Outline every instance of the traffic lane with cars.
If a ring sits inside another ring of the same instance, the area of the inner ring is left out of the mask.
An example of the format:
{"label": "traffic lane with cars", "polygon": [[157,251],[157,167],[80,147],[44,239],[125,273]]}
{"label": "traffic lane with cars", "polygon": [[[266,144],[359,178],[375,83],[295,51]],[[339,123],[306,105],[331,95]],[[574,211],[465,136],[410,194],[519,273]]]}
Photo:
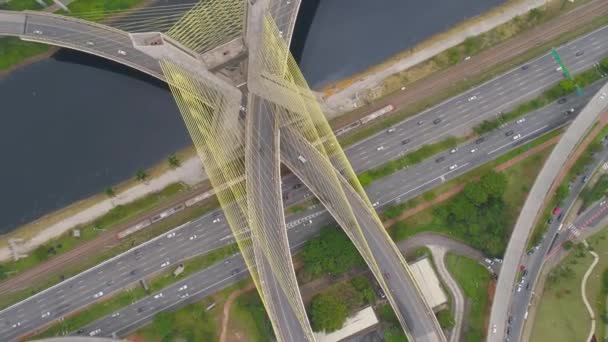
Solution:
{"label": "traffic lane with cars", "polygon": [[[518,67],[494,79],[440,104],[350,147],[346,151],[348,158],[355,164],[354,159],[367,159],[355,170],[360,171],[377,165],[398,155],[395,151],[413,150],[422,145],[449,135],[475,123],[484,120],[495,118],[499,112],[511,109],[518,103],[530,99],[563,78],[563,74],[555,70],[557,66],[551,55],[547,54],[526,64],[527,68]],[[572,42],[558,49],[565,63],[571,72],[575,73],[588,68],[608,54],[608,26]],[[584,51],[583,56],[576,56],[577,51]],[[442,121],[434,123],[438,118]],[[394,129],[391,134],[387,132]]]}
{"label": "traffic lane with cars", "polygon": [[[571,235],[569,232],[571,224],[564,221],[565,216],[576,201],[580,193],[586,184],[586,180],[599,165],[608,159],[608,149],[604,148],[603,152],[594,154],[592,163],[586,167],[582,174],[576,177],[569,186],[569,193],[565,200],[558,204],[559,209],[554,211],[548,223],[548,228],[540,243],[529,250],[523,258],[522,263],[524,270],[515,291],[510,308],[509,317],[505,335],[513,341],[518,341],[526,319],[526,313],[533,294],[533,290],[540,274],[545,260]],[[579,227],[581,222],[587,222],[599,211],[600,207],[597,203],[586,212],[575,218],[573,227]]]}
{"label": "traffic lane with cars", "polygon": [[[1,330],[5,321],[4,329],[17,336],[41,326],[78,308],[76,305],[85,305],[93,301],[92,296],[105,288],[103,284],[112,281],[105,289],[106,294],[119,289],[147,274],[159,271],[163,262],[169,261],[173,263],[190,256],[199,254],[235,241],[225,222],[223,216],[217,211],[179,229],[181,233],[172,240],[168,240],[164,235],[126,253],[123,260],[117,260],[100,265],[89,278],[87,273],[83,275],[65,281],[48,291],[42,300],[32,297],[18,305],[0,312],[0,333],[5,333]],[[420,174],[431,176],[420,181],[424,186],[417,185],[409,189],[401,182],[395,182],[391,177],[375,182],[376,187],[388,182],[391,189],[401,189],[399,197],[403,200],[414,197],[430,188],[439,181],[433,171],[438,168],[428,161],[411,169],[420,169]],[[321,207],[314,207],[290,217],[288,222],[299,221],[304,225],[314,223],[314,217],[323,211]],[[481,160],[472,160],[473,164],[463,164],[463,159],[458,169],[445,175],[443,179],[449,179],[465,172],[476,164],[495,157],[490,155]],[[79,301],[71,301],[69,306],[65,308],[68,294],[74,286],[79,293]],[[52,313],[49,317],[43,317],[25,322],[25,318],[36,317],[41,308],[46,309]],[[22,326],[15,328],[10,327],[17,322],[21,322]],[[374,202],[378,200],[372,192],[371,197]],[[539,116],[546,120],[552,116]],[[524,136],[521,141],[532,137]],[[129,273],[136,269],[136,274]],[[467,151],[460,146],[459,150]],[[485,144],[490,145],[489,139]],[[550,124],[546,129],[550,129]]]}

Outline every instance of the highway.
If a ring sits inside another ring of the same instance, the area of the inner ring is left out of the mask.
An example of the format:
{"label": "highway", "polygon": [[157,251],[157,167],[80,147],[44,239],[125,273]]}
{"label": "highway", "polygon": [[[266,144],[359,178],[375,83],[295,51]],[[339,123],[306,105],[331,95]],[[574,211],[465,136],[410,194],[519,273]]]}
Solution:
{"label": "highway", "polygon": [[[94,301],[93,294],[104,289],[102,298],[111,292],[119,290],[143,276],[158,271],[161,264],[167,260],[172,262],[213,249],[233,240],[223,222],[213,223],[215,213],[194,221],[180,230],[180,234],[171,240],[160,237],[125,254],[71,279],[65,281],[38,296],[34,296],[0,313],[0,335],[10,339],[32,330]],[[380,163],[383,158],[396,158],[406,150],[412,150],[419,146],[465,129],[465,124],[470,125],[481,120],[494,117],[503,105],[507,108],[515,104],[510,100],[503,103],[505,97],[516,97],[514,92],[526,86],[526,92],[520,100],[540,91],[561,77],[554,70],[556,64],[545,56],[529,63],[528,70],[515,69],[481,86],[447,101],[397,126],[394,133],[382,132],[348,149],[347,154],[355,169],[359,171]],[[415,187],[406,188],[404,174],[399,173],[403,179],[391,179],[400,184],[385,186],[393,191],[391,195],[375,191],[385,197],[379,198],[370,193],[371,201],[382,201],[382,204],[401,201],[421,193],[439,182],[456,176],[508,149],[512,145],[532,138],[551,128],[550,123],[534,126],[531,117],[521,130],[522,138],[517,142],[511,141],[501,133],[497,132],[501,137],[489,138],[481,145],[476,154],[466,151],[470,143],[461,147],[458,152],[448,157],[445,162],[454,161],[458,166],[453,170],[438,168],[432,160],[402,172],[414,173],[411,183],[416,183]],[[607,54],[608,35],[605,28],[595,32],[560,49],[565,63],[574,71],[588,67]],[[314,211],[308,211],[290,217],[290,222],[306,223],[314,215],[324,215]],[[286,191],[287,203],[294,203],[307,196],[307,191]],[[293,176],[283,181],[293,188],[297,184]],[[368,193],[386,183],[382,181],[371,184]],[[574,58],[575,51],[584,50],[583,56]],[[423,166],[429,168],[429,163],[434,174],[429,176],[428,169],[418,169]],[[443,118],[437,126],[431,122],[437,117]],[[478,93],[477,99],[469,102],[470,95]],[[16,322],[22,323],[17,329],[10,327]],[[406,137],[411,141],[407,144],[401,144]],[[146,258],[134,256],[137,251]],[[385,146],[381,151],[377,151],[378,146]],[[41,317],[48,311],[49,317]],[[192,240],[187,240],[194,235],[198,236]],[[539,74],[531,73],[537,69]],[[562,108],[568,108],[567,102]],[[461,119],[467,123],[460,124]],[[482,156],[484,152],[491,155]]]}
{"label": "highway", "polygon": [[[604,144],[604,150],[594,155],[592,163],[577,177],[572,181],[568,197],[558,205],[561,209],[561,214],[551,216],[553,221],[549,226],[541,242],[527,253],[524,257],[521,264],[525,267],[527,273],[524,280],[517,279],[521,284],[517,286],[511,301],[509,315],[511,323],[507,327],[506,338],[511,341],[519,341],[521,333],[526,321],[526,313],[534,292],[535,286],[545,261],[558,250],[564,242],[574,234],[579,234],[572,229],[582,229],[599,221],[608,214],[605,210],[606,206],[597,203],[580,215],[574,218],[574,222],[565,221],[572,206],[576,201],[581,191],[587,183],[583,182],[583,177],[590,177],[597,167],[608,160],[608,150]],[[559,215],[563,215],[562,220],[558,219]]]}
{"label": "highway", "polygon": [[[170,265],[165,267],[173,268],[180,260],[207,252],[235,241],[222,214],[217,210],[202,217],[174,229],[175,236],[167,238],[168,233],[151,240],[72,278],[68,279],[13,306],[0,311],[0,335],[7,340],[11,340],[35,330],[76,310],[97,301],[93,296],[100,291],[104,292],[101,300],[113,292],[122,290],[142,278],[148,277],[164,269],[161,265],[169,260]],[[565,124],[572,119],[572,115],[564,116],[564,111],[572,106],[579,107],[583,105],[584,99],[572,95],[567,102],[561,105],[556,103],[527,116],[524,124],[511,123],[502,128],[487,135],[484,143],[467,142],[458,147],[458,151],[442,162],[446,169],[453,160],[460,164],[454,171],[438,168],[434,158],[402,171],[372,184],[369,196],[372,201],[379,201],[372,189],[389,187],[403,201],[417,196],[442,181],[441,176],[447,181],[495,158],[511,149],[520,145],[550,130]],[[316,233],[320,227],[333,221],[331,217],[317,204],[305,211],[289,216],[286,225],[289,231],[290,244],[292,248]],[[521,134],[521,138],[516,141],[504,134],[511,130],[516,134]],[[398,199],[391,200],[392,195],[385,198],[383,203],[392,203]],[[472,154],[469,149],[473,145],[479,149]],[[103,336],[110,336],[113,331],[103,331]],[[45,312],[49,312],[49,317],[41,317]],[[584,94],[592,94],[594,90],[590,89]],[[20,326],[12,328],[18,321]],[[126,315],[121,318],[127,323]]]}
{"label": "highway", "polygon": [[[574,156],[577,147],[608,107],[608,84],[603,84],[601,88],[594,91],[589,90],[587,96],[592,95],[589,101],[580,111],[576,118],[567,129],[562,137],[546,160],[528,194],[515,223],[504,254],[504,260],[496,286],[488,329],[488,341],[503,341],[505,337],[509,306],[512,298],[521,258],[525,253],[525,246],[534,227],[539,212],[542,211],[547,199],[554,192],[562,170]],[[596,83],[605,83],[603,79]]]}

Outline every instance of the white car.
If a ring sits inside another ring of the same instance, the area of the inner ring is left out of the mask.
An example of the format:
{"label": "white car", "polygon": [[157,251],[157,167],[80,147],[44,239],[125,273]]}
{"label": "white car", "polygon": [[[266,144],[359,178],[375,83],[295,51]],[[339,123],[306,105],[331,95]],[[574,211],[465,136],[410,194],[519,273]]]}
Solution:
{"label": "white car", "polygon": [[120,316],[120,313],[118,312],[116,312],[112,314],[111,317],[114,318]]}
{"label": "white car", "polygon": [[380,203],[377,201],[372,204],[374,206],[372,207],[377,207]]}
{"label": "white car", "polygon": [[89,336],[94,336],[98,335],[101,331],[101,329],[97,329],[92,331],[89,333]]}
{"label": "white car", "polygon": [[167,233],[166,237],[169,238],[175,237],[176,233],[174,232],[172,232],[168,234]]}
{"label": "white car", "polygon": [[214,223],[218,223],[222,220],[218,217],[216,218],[214,218],[212,222]]}
{"label": "white car", "polygon": [[163,297],[163,293],[159,293],[155,295],[154,294],[154,299],[158,299]]}
{"label": "white car", "polygon": [[39,35],[43,34],[44,33],[40,30],[34,30],[33,33]]}
{"label": "white car", "polygon": [[178,291],[182,291],[188,289],[188,286],[186,285],[181,286],[178,290]]}
{"label": "white car", "polygon": [[469,98],[468,99],[469,102],[473,101],[477,99],[477,97],[478,96],[474,95]]}
{"label": "white car", "polygon": [[48,312],[43,313],[41,316],[41,318],[46,318],[50,316],[50,312],[46,311]]}
{"label": "white car", "polygon": [[456,164],[454,164],[450,166],[449,169],[449,170],[453,170],[457,168],[459,166]]}
{"label": "white car", "polygon": [[474,148],[470,150],[470,153],[475,153],[477,150],[477,148]]}
{"label": "white car", "polygon": [[189,240],[193,240],[197,238],[197,235],[195,234],[191,236],[190,235]]}
{"label": "white car", "polygon": [[517,139],[521,138],[521,134],[516,134],[518,135],[513,136],[513,140],[517,140]]}
{"label": "white car", "polygon": [[517,124],[521,124],[525,122],[526,120],[526,118],[521,118],[516,121]]}
{"label": "white car", "polygon": [[606,204],[606,200],[604,200],[600,202],[599,205],[602,206]]}
{"label": "white car", "polygon": [[17,322],[11,326],[13,327],[11,328],[16,328],[20,326],[21,326],[21,322]]}
{"label": "white car", "polygon": [[91,41],[87,41],[86,44],[88,46],[94,46],[94,43]]}
{"label": "white car", "polygon": [[518,294],[520,291],[521,293],[522,287],[522,285],[520,284],[518,284],[517,289]]}
{"label": "white car", "polygon": [[169,261],[168,261],[166,261],[161,264],[161,268],[165,267],[171,264],[170,263]]}
{"label": "white car", "polygon": [[123,50],[119,49],[118,52],[119,55],[126,56],[127,53]]}
{"label": "white car", "polygon": [[101,291],[99,292],[94,294],[94,298],[99,298],[104,295],[103,291]]}
{"label": "white car", "polygon": [[497,327],[495,323],[492,327],[492,333],[496,333],[497,329]]}
{"label": "white car", "polygon": [[488,258],[485,258],[484,260],[486,263],[491,265],[492,264],[493,264],[492,260]]}
{"label": "white car", "polygon": [[386,148],[382,145],[377,147],[377,151],[380,151],[385,149]]}
{"label": "white car", "polygon": [[179,297],[182,299],[184,299],[189,297],[189,294],[187,293],[185,293]]}
{"label": "white car", "polygon": [[456,153],[458,149],[456,148],[454,148],[450,150],[450,154]]}
{"label": "white car", "polygon": [[392,127],[394,128],[389,128],[387,131],[387,133],[392,133],[396,131],[396,128]]}

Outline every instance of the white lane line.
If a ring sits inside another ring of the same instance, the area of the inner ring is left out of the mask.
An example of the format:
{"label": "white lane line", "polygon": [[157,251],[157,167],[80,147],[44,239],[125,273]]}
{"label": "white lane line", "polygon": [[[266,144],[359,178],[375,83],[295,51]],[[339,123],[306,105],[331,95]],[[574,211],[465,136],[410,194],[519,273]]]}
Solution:
{"label": "white lane line", "polygon": [[518,141],[543,129],[547,127],[549,125],[545,125],[527,134],[523,135],[517,140],[513,140],[508,143],[501,146],[489,152],[488,151],[488,155],[492,154]]}

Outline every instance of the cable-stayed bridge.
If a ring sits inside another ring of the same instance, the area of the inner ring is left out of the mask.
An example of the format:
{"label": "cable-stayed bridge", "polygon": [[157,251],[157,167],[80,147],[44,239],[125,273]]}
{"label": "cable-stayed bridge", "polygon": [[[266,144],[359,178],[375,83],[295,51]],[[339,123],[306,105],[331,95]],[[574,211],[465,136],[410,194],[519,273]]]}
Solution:
{"label": "cable-stayed bridge", "polygon": [[217,190],[217,195],[280,341],[313,341],[314,337],[301,298],[290,255],[281,194],[280,165],[284,164],[313,192],[351,239],[383,289],[411,341],[446,341],[432,311],[424,299],[404,259],[386,232],[328,124],[316,100],[289,51],[289,46],[300,2],[295,0],[204,0],[192,5],[152,8],[130,13],[93,13],[64,16],[34,12],[0,12],[0,34],[84,51],[136,68],[168,83],[211,181]]}

